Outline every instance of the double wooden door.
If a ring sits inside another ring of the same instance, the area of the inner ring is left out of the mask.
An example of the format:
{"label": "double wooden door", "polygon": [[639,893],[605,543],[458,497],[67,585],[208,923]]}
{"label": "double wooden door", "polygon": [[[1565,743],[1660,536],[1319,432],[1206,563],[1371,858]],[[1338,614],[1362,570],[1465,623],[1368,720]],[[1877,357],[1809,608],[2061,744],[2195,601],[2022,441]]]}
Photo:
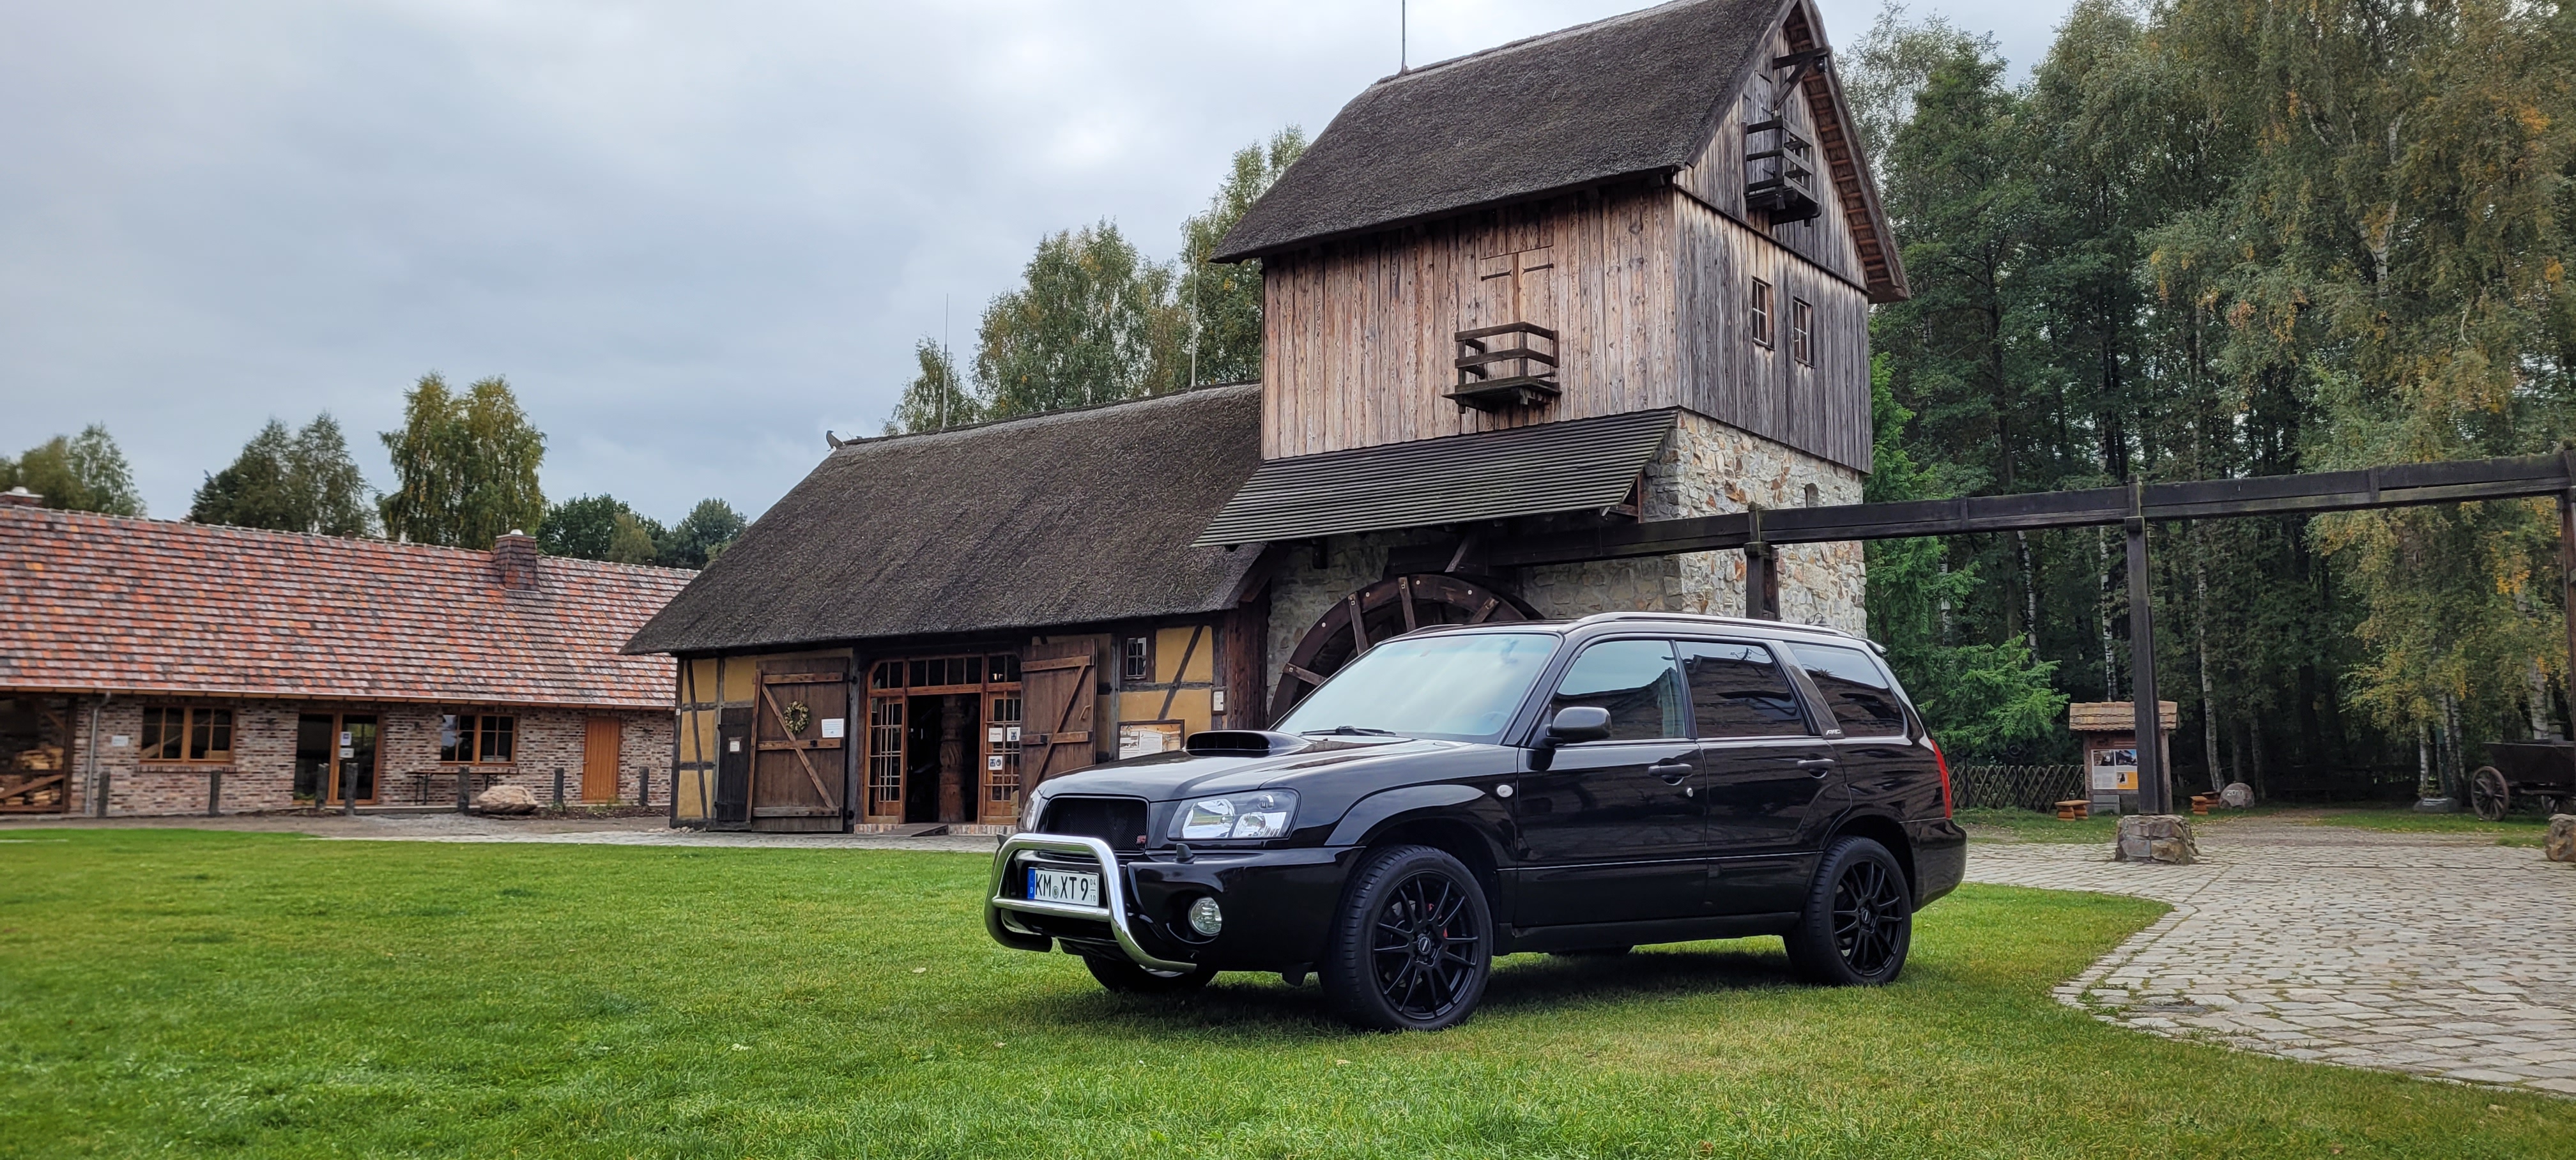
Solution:
{"label": "double wooden door", "polygon": [[306,713],[299,716],[294,794],[326,806],[344,805],[351,796],[360,804],[378,801],[378,716],[371,713]]}

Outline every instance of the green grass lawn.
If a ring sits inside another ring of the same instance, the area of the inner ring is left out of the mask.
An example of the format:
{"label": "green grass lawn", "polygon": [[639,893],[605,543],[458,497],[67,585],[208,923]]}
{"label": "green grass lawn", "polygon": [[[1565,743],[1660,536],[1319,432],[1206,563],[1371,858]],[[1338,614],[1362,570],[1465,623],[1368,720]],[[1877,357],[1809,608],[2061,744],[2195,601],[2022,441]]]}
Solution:
{"label": "green grass lawn", "polygon": [[1883,990],[1822,990],[1791,983],[1775,939],[1703,944],[1609,960],[1506,959],[1481,1015],[1436,1035],[1358,1035],[1320,1018],[1315,990],[1237,975],[1184,1002],[1135,1001],[1103,994],[1071,956],[1010,953],[987,943],[975,904],[984,858],[930,853],[333,842],[269,835],[13,829],[0,840],[0,1155],[1516,1157],[2566,1156],[2576,1104],[2257,1057],[2116,1030],[2051,1002],[2047,990],[2159,913],[2136,899],[1971,887],[1924,913],[1905,980]]}

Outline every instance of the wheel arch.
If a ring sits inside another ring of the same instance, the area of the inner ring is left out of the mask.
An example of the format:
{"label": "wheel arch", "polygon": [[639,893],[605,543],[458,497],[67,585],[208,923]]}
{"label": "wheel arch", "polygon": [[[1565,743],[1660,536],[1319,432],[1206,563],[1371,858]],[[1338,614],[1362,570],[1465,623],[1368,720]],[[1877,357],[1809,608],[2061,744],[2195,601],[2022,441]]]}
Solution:
{"label": "wheel arch", "polygon": [[1422,845],[1437,849],[1460,860],[1476,878],[1498,927],[1505,912],[1501,888],[1500,861],[1490,839],[1467,819],[1451,815],[1424,813],[1394,817],[1372,831],[1361,844],[1371,849],[1397,845]]}
{"label": "wheel arch", "polygon": [[1903,826],[1890,816],[1874,814],[1853,814],[1840,820],[1826,839],[1827,846],[1837,839],[1847,836],[1865,837],[1877,841],[1895,857],[1905,875],[1909,900],[1920,896],[1921,887],[1912,844]]}

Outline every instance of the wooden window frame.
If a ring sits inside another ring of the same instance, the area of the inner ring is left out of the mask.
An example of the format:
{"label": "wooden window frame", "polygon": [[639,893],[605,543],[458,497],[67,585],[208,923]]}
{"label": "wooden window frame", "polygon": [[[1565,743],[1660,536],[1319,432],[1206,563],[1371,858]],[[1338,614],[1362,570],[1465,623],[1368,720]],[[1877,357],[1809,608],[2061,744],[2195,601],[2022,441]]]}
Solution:
{"label": "wooden window frame", "polygon": [[[146,705],[143,710],[142,725],[137,739],[141,746],[140,763],[151,765],[231,765],[234,760],[238,715],[229,707],[169,705]],[[219,750],[209,747],[203,756],[196,755],[197,733],[201,725],[210,731],[217,727],[212,718],[220,714],[225,747]],[[156,725],[161,732],[163,744],[175,743],[177,756],[157,757],[152,755]],[[175,738],[168,735],[169,722],[166,716],[156,723],[155,714],[177,714],[179,721]]]}
{"label": "wooden window frame", "polygon": [[1791,348],[1793,357],[1798,364],[1810,367],[1814,366],[1813,306],[1805,299],[1792,297],[1790,317],[1791,329]]}
{"label": "wooden window frame", "polygon": [[[443,733],[453,725],[465,756],[451,756],[452,748],[441,743],[438,758],[439,764],[491,766],[514,765],[518,736],[516,714],[468,712],[443,713],[440,728]],[[484,727],[487,720],[507,722],[506,729],[498,731],[508,733],[508,755],[499,757],[487,756],[483,740],[487,733],[495,732]]]}
{"label": "wooden window frame", "polygon": [[1752,278],[1748,297],[1749,301],[1751,334],[1754,344],[1770,350],[1774,346],[1773,321],[1772,284],[1764,279]]}
{"label": "wooden window frame", "polygon": [[[1155,633],[1150,631],[1141,635],[1123,635],[1120,653],[1120,671],[1122,684],[1155,684]],[[1136,671],[1141,662],[1142,672]],[[1141,644],[1141,651],[1136,647]]]}

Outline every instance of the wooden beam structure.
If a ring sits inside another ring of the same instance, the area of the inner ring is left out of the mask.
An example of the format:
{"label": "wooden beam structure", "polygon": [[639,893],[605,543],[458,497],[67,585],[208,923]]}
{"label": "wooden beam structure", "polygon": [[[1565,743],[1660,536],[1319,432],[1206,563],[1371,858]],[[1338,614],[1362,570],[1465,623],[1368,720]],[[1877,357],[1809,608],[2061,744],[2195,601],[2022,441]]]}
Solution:
{"label": "wooden beam structure", "polygon": [[[1389,574],[1529,567],[1723,550],[1746,553],[1747,616],[1777,619],[1776,549],[1784,545],[2121,525],[2125,533],[2141,810],[2170,814],[2172,793],[2157,708],[2147,526],[2158,521],[2307,515],[2432,504],[2532,498],[2553,498],[2559,507],[2563,598],[2576,611],[2576,448],[2555,454],[2386,466],[2353,471],[2125,485],[2120,487],[1937,500],[1771,509],[1512,536],[1487,527],[1454,543],[1398,548],[1389,557]],[[2576,672],[2576,616],[2568,616],[2569,671]]]}

